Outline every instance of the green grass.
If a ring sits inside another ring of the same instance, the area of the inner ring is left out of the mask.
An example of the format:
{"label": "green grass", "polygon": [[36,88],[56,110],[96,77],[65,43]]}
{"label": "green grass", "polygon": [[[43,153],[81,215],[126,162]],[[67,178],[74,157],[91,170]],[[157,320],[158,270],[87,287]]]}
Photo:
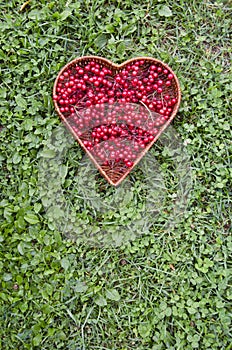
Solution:
{"label": "green grass", "polygon": [[[231,315],[231,174],[231,70],[230,63],[231,5],[229,1],[118,1],[31,1],[20,13],[21,1],[1,2],[0,73],[0,160],[1,164],[0,183],[1,196],[0,211],[0,349],[13,349],[111,350],[206,349],[230,350],[232,341]],[[152,148],[145,159],[117,189],[112,188],[94,170],[78,145],[66,135],[54,110],[51,95],[53,84],[60,69],[73,58],[89,54],[102,56],[119,63],[135,56],[151,56],[162,60],[171,66],[180,80],[182,92],[181,107],[171,127]]]}

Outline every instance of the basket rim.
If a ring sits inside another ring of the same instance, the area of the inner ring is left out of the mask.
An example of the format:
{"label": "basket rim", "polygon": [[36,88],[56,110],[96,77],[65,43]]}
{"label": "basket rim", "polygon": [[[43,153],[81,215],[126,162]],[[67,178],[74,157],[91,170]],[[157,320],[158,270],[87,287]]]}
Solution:
{"label": "basket rim", "polygon": [[133,166],[120,177],[118,181],[112,181],[101,166],[89,151],[84,145],[82,141],[74,131],[70,124],[68,122],[68,118],[64,117],[64,116],[60,111],[57,101],[53,100],[54,105],[57,113],[65,125],[87,154],[97,168],[100,172],[107,180],[110,184],[116,187],[120,184],[138,163],[153,145],[166,128],[167,128],[175,117],[179,108],[181,100],[181,92],[179,80],[173,70],[167,64],[160,60],[149,56],[144,56],[134,57],[123,62],[119,64],[115,63],[108,59],[100,56],[89,55],[87,56],[83,56],[77,57],[66,64],[59,72],[54,83],[53,88],[53,95],[56,95],[56,89],[59,79],[60,75],[71,66],[81,61],[88,60],[97,60],[108,65],[110,65],[115,73],[120,70],[126,65],[139,60],[144,60],[154,62],[155,64],[159,64],[166,68],[173,75],[175,82],[177,94],[177,102],[174,107],[169,119],[160,128],[153,141],[149,143],[136,159]]}

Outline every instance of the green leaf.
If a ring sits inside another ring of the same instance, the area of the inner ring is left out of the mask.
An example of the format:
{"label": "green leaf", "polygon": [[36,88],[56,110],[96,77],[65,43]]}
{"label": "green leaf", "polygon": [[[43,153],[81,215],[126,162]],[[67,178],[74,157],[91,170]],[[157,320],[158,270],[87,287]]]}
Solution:
{"label": "green leaf", "polygon": [[64,217],[64,212],[65,214],[64,210],[57,205],[53,205],[55,206],[51,206],[47,212],[47,216],[48,216],[50,220],[54,220],[55,218],[55,220],[59,218]]}
{"label": "green leaf", "polygon": [[74,287],[75,288],[73,288],[75,292],[80,293],[84,293],[88,288],[88,286],[84,283],[80,281],[77,281],[77,282]]}
{"label": "green leaf", "polygon": [[13,164],[19,164],[22,158],[20,154],[16,153],[12,156],[14,157],[12,159]]}
{"label": "green leaf", "polygon": [[59,174],[61,177],[63,181],[64,181],[67,175],[68,171],[68,167],[65,165],[61,165],[59,168]]}
{"label": "green leaf", "polygon": [[6,282],[11,280],[12,278],[12,274],[10,273],[5,273],[2,278],[3,278],[3,281],[7,281]]}
{"label": "green leaf", "polygon": [[44,149],[39,155],[44,158],[53,158],[57,155],[56,154],[55,150],[48,149]]}
{"label": "green leaf", "polygon": [[17,219],[17,224],[18,228],[23,229],[25,228],[26,224],[24,219],[23,216],[19,216]]}
{"label": "green leaf", "polygon": [[25,130],[27,131],[31,131],[33,128],[33,123],[34,125],[33,120],[29,119],[26,119],[24,123],[23,124]]}
{"label": "green leaf", "polygon": [[41,345],[42,335],[41,334],[37,334],[33,339],[33,345],[36,346],[40,346]]}
{"label": "green leaf", "polygon": [[34,205],[34,209],[35,213],[39,213],[39,211],[40,211],[42,207],[41,203],[35,203]]}
{"label": "green leaf", "polygon": [[108,40],[108,36],[105,34],[100,34],[95,40],[95,45],[100,49],[102,48],[107,44]]}
{"label": "green leaf", "polygon": [[4,98],[5,100],[6,97],[7,89],[5,88],[0,88],[0,97]]}
{"label": "green leaf", "polygon": [[140,334],[142,338],[146,338],[149,337],[150,333],[152,329],[152,325],[148,323],[144,323],[140,324],[138,328],[139,334]]}
{"label": "green leaf", "polygon": [[17,247],[18,250],[21,255],[24,255],[24,250],[23,243],[19,243]]}
{"label": "green leaf", "polygon": [[51,275],[56,271],[52,269],[48,269],[44,271],[44,275],[46,276]]}
{"label": "green leaf", "polygon": [[114,301],[119,301],[120,299],[120,295],[116,289],[109,289],[111,290],[107,290],[106,293],[106,298]]}
{"label": "green leaf", "polygon": [[133,193],[132,191],[128,191],[125,193],[124,194],[122,202],[122,206],[123,208],[131,202],[133,198]]}
{"label": "green leaf", "polygon": [[12,219],[12,217],[13,209],[9,207],[5,207],[4,210],[4,214],[3,214],[5,219],[7,219],[9,221],[13,220]]}
{"label": "green leaf", "polygon": [[132,23],[128,23],[130,24],[127,24],[122,28],[124,36],[128,36],[133,33],[136,32],[137,28],[136,24]]}
{"label": "green leaf", "polygon": [[61,261],[61,265],[63,269],[64,267],[65,271],[66,269],[67,271],[70,266],[70,263],[68,259],[67,258],[63,258]]}
{"label": "green leaf", "polygon": [[6,293],[0,292],[0,299],[4,300],[4,301],[8,302],[8,295]]}
{"label": "green leaf", "polygon": [[168,6],[164,5],[160,7],[158,11],[158,14],[161,16],[168,17],[172,16],[172,12],[170,8]]}
{"label": "green leaf", "polygon": [[37,215],[30,213],[29,213],[24,216],[24,220],[31,224],[37,224],[39,221],[39,219]]}
{"label": "green leaf", "polygon": [[15,98],[17,105],[21,108],[26,109],[27,107],[27,102],[21,95],[17,95]]}
{"label": "green leaf", "polygon": [[66,9],[61,13],[60,20],[62,21],[66,20],[72,13],[72,9]]}
{"label": "green leaf", "polygon": [[117,53],[121,56],[123,56],[125,53],[126,46],[124,42],[122,42],[118,44],[117,47]]}
{"label": "green leaf", "polygon": [[97,305],[102,307],[107,305],[107,301],[106,300],[103,296],[100,296],[96,298],[95,301],[95,302]]}
{"label": "green leaf", "polygon": [[32,19],[33,20],[40,19],[41,15],[41,11],[36,9],[33,10],[28,13],[28,18]]}
{"label": "green leaf", "polygon": [[26,302],[23,303],[19,305],[21,306],[19,306],[21,311],[24,313],[28,308],[28,303]]}

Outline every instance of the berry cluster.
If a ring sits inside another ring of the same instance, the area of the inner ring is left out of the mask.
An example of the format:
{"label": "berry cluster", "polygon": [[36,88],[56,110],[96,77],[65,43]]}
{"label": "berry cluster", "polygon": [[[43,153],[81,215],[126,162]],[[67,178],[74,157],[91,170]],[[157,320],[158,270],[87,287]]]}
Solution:
{"label": "berry cluster", "polygon": [[142,127],[145,131],[148,130],[151,134],[158,127],[164,124],[168,120],[169,116],[156,113],[155,112],[151,113],[147,107],[142,105],[130,103],[114,103],[113,105],[109,104],[97,104],[81,111],[77,111],[76,113],[73,113],[68,117],[66,119],[73,128],[79,137],[84,137],[86,131],[90,130],[97,126],[113,124],[117,125],[119,128],[122,124],[126,124],[130,129],[132,125],[133,126]]}
{"label": "berry cluster", "polygon": [[[106,125],[102,124],[101,126],[94,127],[91,132],[90,138],[83,140],[83,144],[102,165],[111,165],[111,167],[116,163],[125,164],[126,167],[130,167],[133,166],[134,162],[143,149],[152,141],[154,140],[154,136],[150,133],[141,128],[134,125],[121,124],[111,123],[113,124]],[[101,142],[104,141],[104,147],[101,147]],[[159,129],[157,129],[152,132],[157,133]]]}
{"label": "berry cluster", "polygon": [[113,167],[116,163],[130,168],[143,149],[151,143],[158,132],[157,128],[165,123],[170,117],[177,100],[173,87],[175,83],[173,74],[166,68],[149,60],[137,59],[115,72],[106,64],[101,64],[93,60],[81,61],[67,68],[59,77],[56,87],[56,94],[52,96],[60,111],[72,127],[74,131],[82,141],[84,145],[101,164]]}
{"label": "berry cluster", "polygon": [[106,67],[102,67],[94,61],[89,62],[81,65],[81,63],[65,71],[60,75],[56,90],[56,94],[52,98],[57,101],[61,112],[67,115],[83,108],[89,107],[96,104],[107,103],[112,104],[116,102],[120,103],[137,103],[141,102],[148,106],[150,110],[161,114],[170,116],[173,107],[177,101],[175,96],[171,96],[168,92],[173,80],[174,76],[165,68],[163,68],[159,65],[152,64],[143,60],[138,60],[133,63],[129,64],[113,76],[112,70]]}

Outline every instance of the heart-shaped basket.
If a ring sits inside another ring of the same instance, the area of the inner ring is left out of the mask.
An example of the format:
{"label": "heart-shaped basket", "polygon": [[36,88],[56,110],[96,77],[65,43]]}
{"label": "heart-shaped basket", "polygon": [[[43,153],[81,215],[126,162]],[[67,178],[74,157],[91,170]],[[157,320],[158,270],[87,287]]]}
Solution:
{"label": "heart-shaped basket", "polygon": [[56,111],[65,125],[79,143],[102,174],[110,184],[117,186],[131,171],[171,122],[177,113],[180,104],[181,96],[179,83],[175,74],[168,65],[159,60],[149,57],[136,57],[118,65],[104,58],[93,56],[85,56],[74,59],[62,68],[55,81],[53,89],[53,99]]}

